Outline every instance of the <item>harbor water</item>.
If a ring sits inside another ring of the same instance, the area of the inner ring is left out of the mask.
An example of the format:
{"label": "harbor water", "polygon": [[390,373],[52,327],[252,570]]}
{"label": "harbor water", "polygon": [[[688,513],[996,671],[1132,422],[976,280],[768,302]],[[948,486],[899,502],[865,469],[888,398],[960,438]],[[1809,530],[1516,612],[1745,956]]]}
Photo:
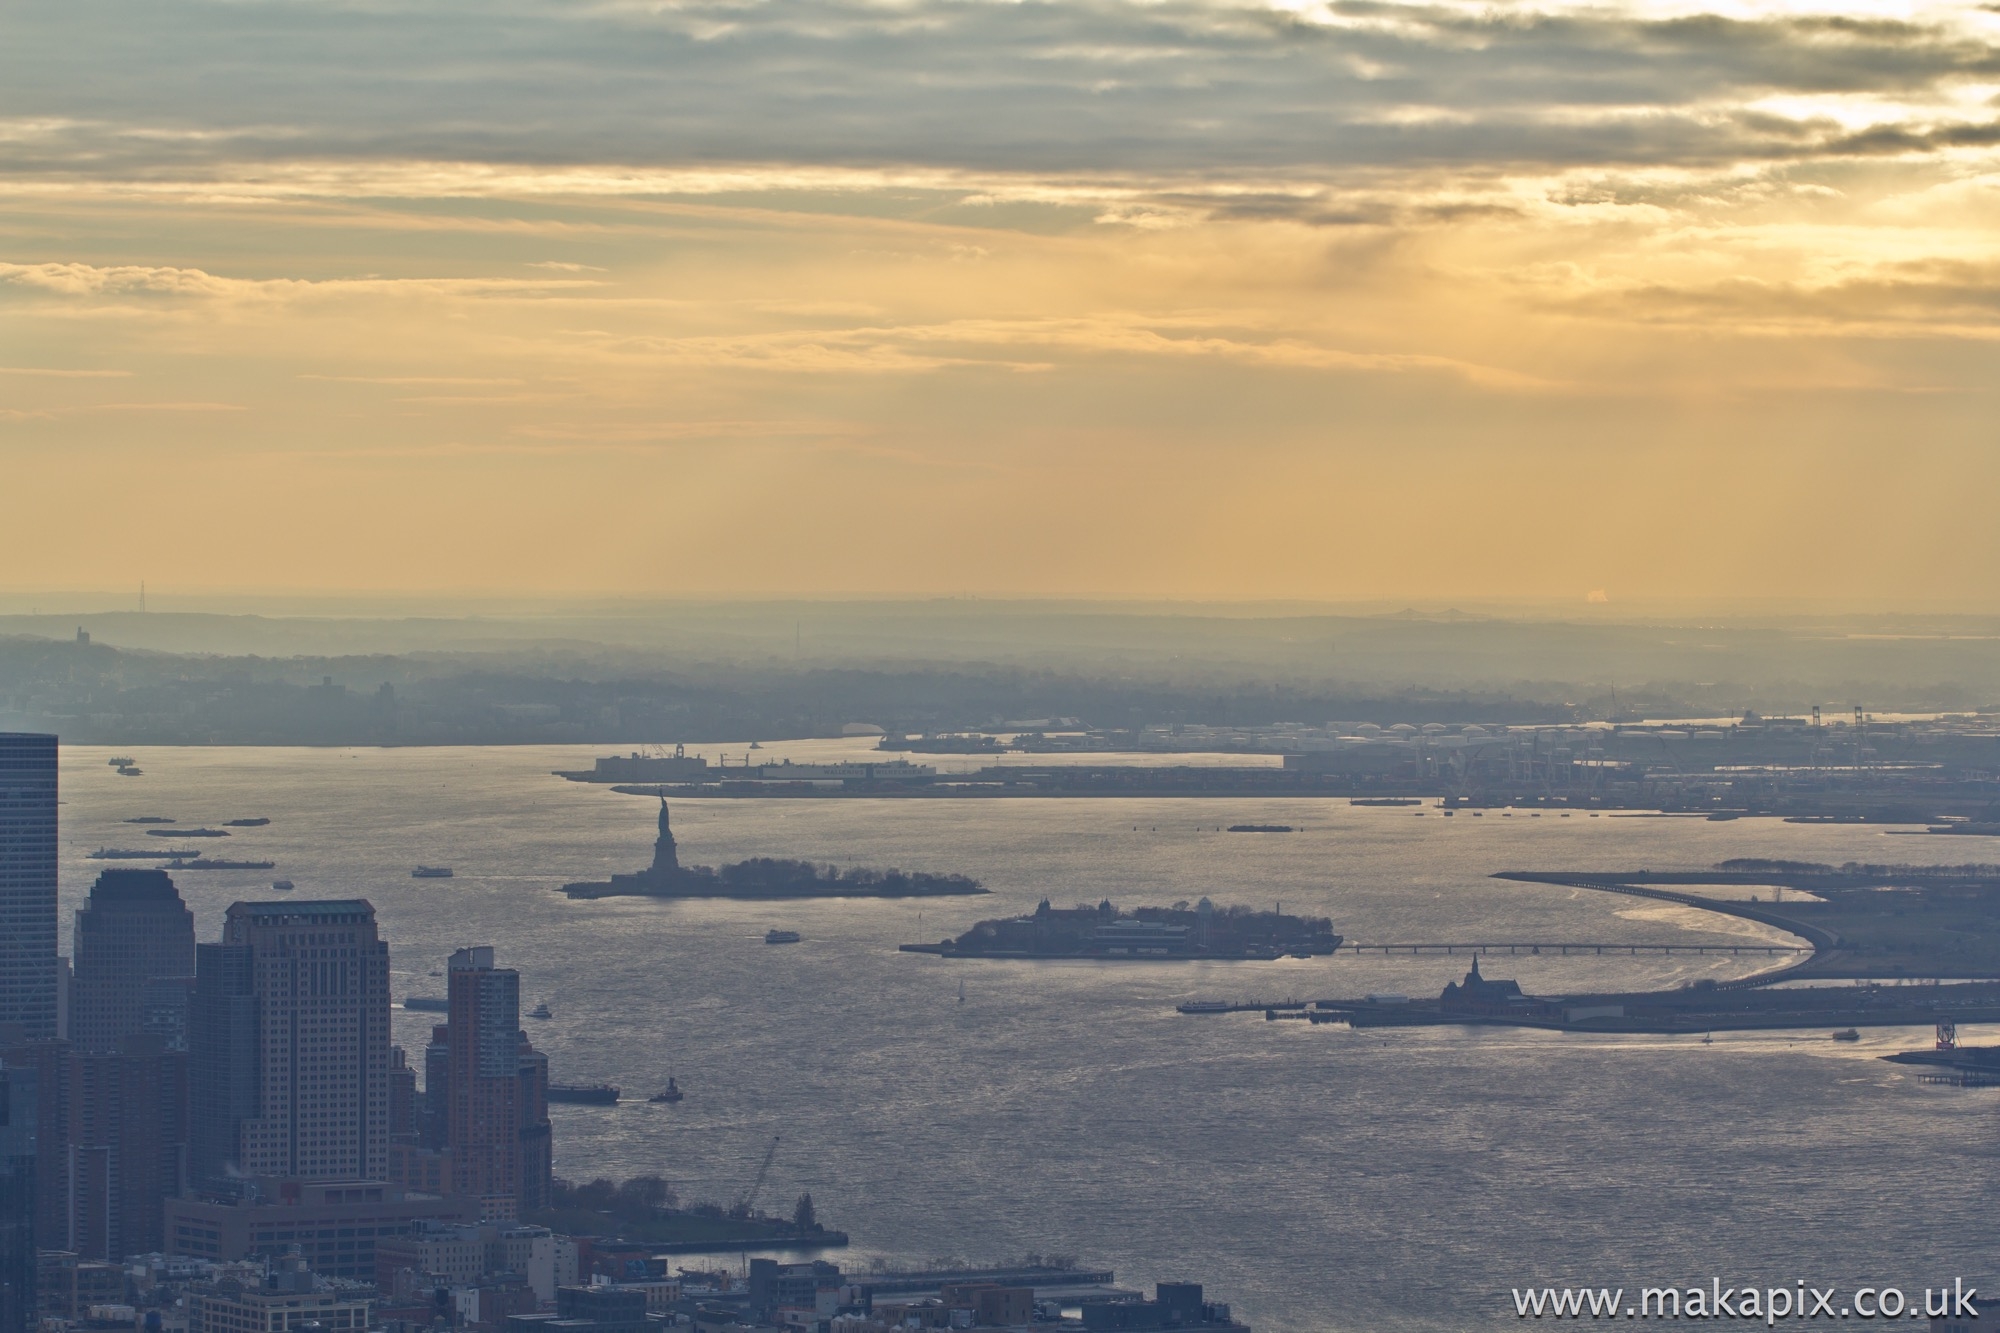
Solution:
{"label": "harbor water", "polygon": [[[1489,878],[1505,869],[1699,868],[1735,856],[1878,862],[1982,859],[1983,840],[1902,837],[1873,828],[1490,812],[1478,818],[1323,800],[684,800],[672,812],[683,862],[714,864],[759,855],[972,875],[993,891],[988,897],[767,903],[565,899],[558,887],[646,864],[657,803],[550,776],[600,752],[576,747],[389,749],[138,748],[141,777],[120,776],[102,749],[63,754],[64,908],[77,907],[99,868],[93,849],[167,843],[124,819],[157,814],[194,828],[255,816],[272,822],[198,844],[208,856],[275,861],[273,871],[187,871],[175,877],[207,941],[234,900],[366,896],[391,944],[395,995],[440,995],[451,949],[489,943],[554,1017],[523,1022],[559,1082],[622,1085],[618,1107],[555,1106],[557,1174],[576,1179],[658,1172],[687,1200],[736,1198],[780,1139],[760,1206],[775,1213],[809,1190],[822,1219],[854,1236],[842,1264],[1065,1254],[1116,1269],[1122,1284],[1199,1280],[1262,1333],[1480,1328],[1515,1318],[1508,1290],[1533,1285],[1927,1284],[2000,1275],[1990,1230],[2000,1092],[1938,1088],[1873,1057],[1930,1041],[1929,1031],[1869,1029],[1853,1044],[1815,1032],[1636,1038],[1451,1027],[1382,1031],[1174,1012],[1183,1000],[1433,993],[1465,970],[1464,958],[1362,956],[1212,964],[959,961],[897,952],[897,944],[954,936],[978,919],[1108,898],[1123,907],[1203,898],[1328,916],[1350,941],[1500,940],[1785,941],[1764,927],[1666,904]],[[1723,979],[1774,964],[1763,956],[1541,956],[1485,959],[1483,969],[1534,992]],[[858,743],[768,744],[758,759],[859,757]],[[396,1010],[396,1033],[416,1064],[436,1014]],[[1292,824],[1292,834],[1228,834],[1244,822]],[[686,1100],[647,1104],[671,1074]],[[451,879],[412,879],[418,864],[453,868]],[[767,946],[771,929],[799,931],[799,944]]]}

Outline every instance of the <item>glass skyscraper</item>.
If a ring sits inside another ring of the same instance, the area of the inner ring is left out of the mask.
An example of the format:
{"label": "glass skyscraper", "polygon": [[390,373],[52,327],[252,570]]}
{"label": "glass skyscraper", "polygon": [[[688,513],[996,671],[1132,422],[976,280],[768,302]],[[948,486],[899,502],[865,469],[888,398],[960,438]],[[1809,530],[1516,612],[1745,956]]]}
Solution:
{"label": "glass skyscraper", "polygon": [[27,1040],[47,1040],[57,1037],[57,738],[50,734],[0,733],[0,1024],[18,1024]]}

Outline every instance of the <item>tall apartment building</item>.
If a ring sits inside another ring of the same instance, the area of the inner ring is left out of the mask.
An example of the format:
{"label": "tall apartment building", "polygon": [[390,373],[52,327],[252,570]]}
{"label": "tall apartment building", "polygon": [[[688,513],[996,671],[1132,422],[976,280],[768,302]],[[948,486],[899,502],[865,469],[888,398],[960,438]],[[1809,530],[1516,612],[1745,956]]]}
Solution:
{"label": "tall apartment building", "polygon": [[442,1107],[443,1161],[452,1192],[487,1200],[490,1216],[513,1216],[520,1207],[539,1207],[547,1202],[552,1138],[546,1110],[546,1059],[533,1049],[520,1027],[518,971],[496,967],[491,947],[473,947],[454,952],[448,966],[449,1022],[436,1028],[426,1058],[426,1099],[434,1113]]}
{"label": "tall apartment building", "polygon": [[365,900],[236,903],[227,910],[221,944],[200,947],[190,1035],[197,1180],[210,1181],[233,1174],[300,1179],[384,1180],[387,1167],[391,1094],[387,944],[378,937],[373,909]]}
{"label": "tall apartment building", "polygon": [[195,975],[196,947],[193,916],[184,904],[170,876],[163,870],[115,868],[101,871],[84,907],[76,911],[72,950],[73,974],[68,1035],[74,1049],[85,1052],[113,1052],[122,1037],[151,1031],[176,1046],[184,1040],[185,1017],[161,1010],[185,1007],[185,988]]}
{"label": "tall apartment building", "polygon": [[38,1327],[36,1231],[36,1168],[38,1087],[35,1069],[22,1066],[0,1066],[0,1333],[30,1333]]}
{"label": "tall apartment building", "polygon": [[447,1135],[452,1151],[451,1168],[453,1192],[483,1199],[516,1198],[521,1170],[519,1052],[521,1042],[518,971],[494,966],[494,950],[488,946],[456,950],[448,962],[450,1084],[447,1108]]}
{"label": "tall apartment building", "polygon": [[0,1024],[19,1024],[27,1040],[51,1040],[58,1035],[56,920],[57,910],[57,738],[50,734],[0,733]]}

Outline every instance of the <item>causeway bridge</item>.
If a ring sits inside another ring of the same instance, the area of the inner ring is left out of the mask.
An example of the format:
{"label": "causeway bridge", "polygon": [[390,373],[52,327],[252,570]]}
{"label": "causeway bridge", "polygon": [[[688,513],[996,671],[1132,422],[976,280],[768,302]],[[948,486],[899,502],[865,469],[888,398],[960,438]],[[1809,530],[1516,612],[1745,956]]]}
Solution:
{"label": "causeway bridge", "polygon": [[1716,955],[1759,954],[1769,956],[1813,953],[1812,946],[1762,943],[1670,943],[1563,941],[1475,941],[1469,942],[1373,943],[1342,943],[1337,951],[1361,954],[1468,954],[1532,954],[1657,955],[1695,954]]}

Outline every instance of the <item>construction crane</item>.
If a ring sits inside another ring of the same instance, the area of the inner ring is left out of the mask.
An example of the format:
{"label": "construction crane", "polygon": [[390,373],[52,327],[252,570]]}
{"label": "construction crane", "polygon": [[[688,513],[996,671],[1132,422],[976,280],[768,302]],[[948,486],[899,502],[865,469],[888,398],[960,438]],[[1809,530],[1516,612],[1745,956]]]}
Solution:
{"label": "construction crane", "polygon": [[746,1216],[754,1209],[754,1205],[764,1185],[780,1141],[780,1137],[774,1135],[751,1184],[737,1201],[736,1210]]}

